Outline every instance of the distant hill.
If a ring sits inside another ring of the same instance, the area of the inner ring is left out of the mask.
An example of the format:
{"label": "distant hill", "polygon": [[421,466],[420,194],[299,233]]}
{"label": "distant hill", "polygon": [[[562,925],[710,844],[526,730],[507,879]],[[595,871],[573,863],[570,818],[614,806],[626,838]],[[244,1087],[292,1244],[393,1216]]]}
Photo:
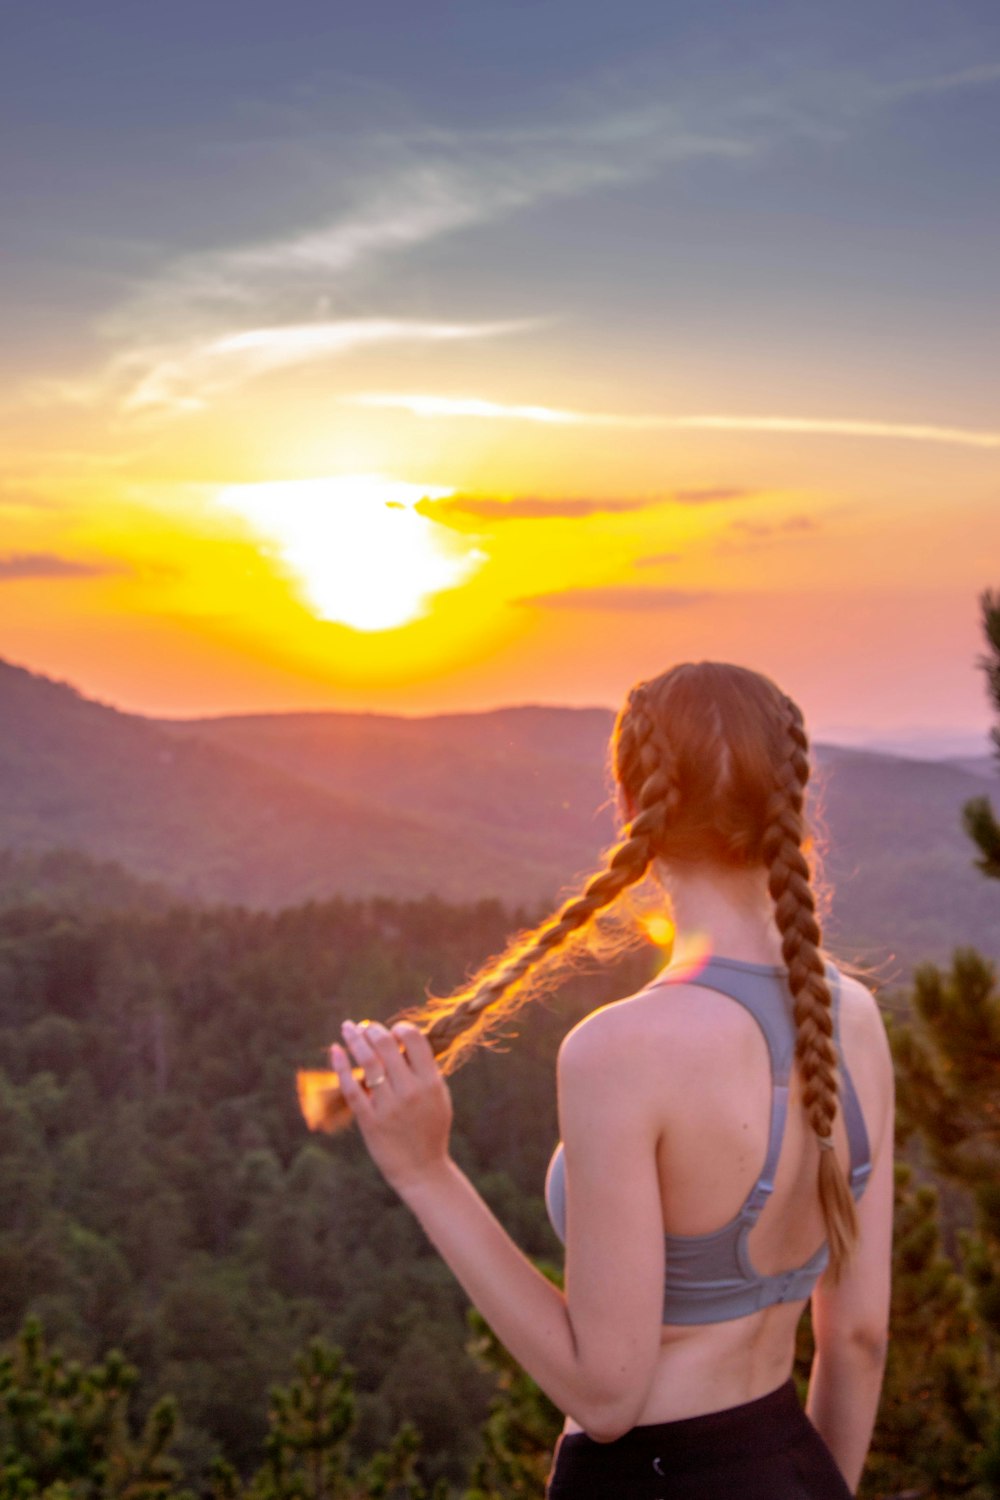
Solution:
{"label": "distant hill", "polygon": [[99,859],[115,860],[143,879],[165,883],[186,899],[277,907],[339,892],[412,896],[436,893],[454,900],[484,891],[511,900],[540,900],[549,892],[557,867],[553,854],[537,871],[452,829],[445,844],[439,830],[407,812],[337,794],[214,742],[209,735],[169,732],[150,721],[89,701],[68,686],[0,662],[0,849],[29,850],[75,847]]}
{"label": "distant hill", "polygon": [[[335,893],[408,897],[434,893],[453,901],[492,896],[527,907],[550,901],[589,871],[614,833],[614,813],[603,765],[613,716],[608,710],[531,707],[413,719],[371,714],[318,713],[152,721],[91,702],[64,685],[0,662],[0,847],[33,851],[72,846],[195,900],[277,907]],[[971,796],[998,792],[991,765],[923,761],[823,745],[817,749],[826,882],[834,889],[827,933],[845,956],[872,963],[889,979],[923,957],[943,959],[955,945],[969,943],[1000,957],[1000,890],[975,871],[960,820],[961,804]]]}
{"label": "distant hill", "polygon": [[958,945],[973,945],[992,957],[1000,957],[1000,883],[986,879],[973,865],[973,849],[961,826],[961,807],[971,796],[991,795],[999,806],[997,778],[976,775],[946,762],[923,762],[824,745],[818,749],[820,798],[819,817],[824,876],[831,889],[832,911],[827,934],[843,945],[844,955],[873,963],[886,979],[922,958],[944,959]]}
{"label": "distant hill", "polygon": [[948,757],[948,763],[972,774],[996,780],[1000,779],[1000,766],[996,754],[988,755],[961,757]]}

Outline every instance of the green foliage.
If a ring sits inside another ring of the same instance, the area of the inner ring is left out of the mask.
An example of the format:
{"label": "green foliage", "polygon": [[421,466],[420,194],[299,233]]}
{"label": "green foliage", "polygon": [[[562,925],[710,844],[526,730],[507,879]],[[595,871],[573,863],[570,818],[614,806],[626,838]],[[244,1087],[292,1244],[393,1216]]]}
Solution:
{"label": "green foliage", "polygon": [[[402,1426],[387,1449],[366,1463],[357,1463],[348,1450],[348,1439],[355,1422],[355,1405],[351,1372],[344,1364],[341,1353],[315,1338],[296,1361],[297,1377],[288,1388],[276,1387],[271,1392],[268,1436],[265,1445],[265,1462],[246,1488],[246,1500],[390,1500],[423,1500],[428,1493],[414,1472],[420,1439],[411,1423]],[[216,1489],[233,1485],[233,1471],[219,1464],[215,1469]]]}
{"label": "green foliage", "polygon": [[901,1491],[932,1497],[965,1496],[972,1500],[986,1500],[997,1493],[984,1479],[1000,1414],[1000,1404],[984,1332],[974,1313],[969,1285],[941,1250],[937,1194],[931,1185],[915,1186],[910,1168],[897,1167],[891,1336],[884,1386],[873,1443],[860,1494],[866,1500]]}
{"label": "green foliage", "polygon": [[[542,1494],[551,1465],[554,1446],[563,1425],[563,1416],[505,1349],[475,1309],[468,1314],[472,1333],[470,1351],[480,1364],[497,1376],[497,1387],[482,1434],[483,1453],[473,1468],[466,1500],[533,1500]],[[539,1268],[559,1285],[561,1278],[552,1267],[544,1263]]]}
{"label": "green foliage", "polygon": [[26,1322],[13,1353],[0,1357],[0,1495],[5,1500],[27,1500],[39,1494],[54,1500],[168,1500],[182,1497],[180,1468],[168,1453],[177,1428],[177,1405],[167,1397],[151,1409],[138,1436],[131,1432],[127,1414],[128,1400],[136,1382],[136,1371],[115,1351],[88,1370],[47,1348],[38,1322]]}
{"label": "green foliage", "polygon": [[[314,1335],[349,1351],[357,1371],[355,1444],[362,1455],[386,1451],[407,1418],[422,1430],[422,1480],[461,1486],[476,1455],[494,1381],[468,1361],[464,1296],[411,1217],[377,1175],[356,1137],[309,1137],[294,1102],[295,1067],[324,1062],[324,1048],[346,1014],[387,1017],[431,986],[445,990],[501,943],[518,918],[492,902],[459,909],[430,899],[413,903],[336,901],[268,915],[228,909],[71,913],[33,904],[0,911],[0,1260],[0,1340],[14,1337],[26,1316],[36,1315],[71,1358],[86,1362],[117,1346],[140,1372],[132,1398],[141,1420],[169,1393],[185,1413],[173,1449],[191,1483],[204,1490],[217,1450],[244,1477],[256,1467],[267,1435],[267,1391]],[[516,1064],[497,1052],[478,1056],[456,1078],[456,1154],[530,1254],[543,1257],[557,1250],[540,1198],[547,1160],[557,1137],[553,1080],[557,1043],[576,1015],[648,977],[649,955],[636,955],[631,970],[574,982],[555,1007],[539,1006],[524,1018]]]}
{"label": "green foliage", "polygon": [[899,1079],[898,1117],[903,1138],[919,1130],[940,1173],[974,1191],[984,1224],[996,1221],[995,1185],[1000,1175],[1000,1137],[996,1125],[1000,1114],[1000,1000],[995,965],[970,949],[957,951],[949,974],[927,964],[915,973],[912,1025],[893,1028],[893,1044]]}
{"label": "green foliage", "polygon": [[[968,800],[963,810],[963,821],[966,832],[980,853],[975,863],[982,872],[992,878],[1000,878],[1000,825],[988,797],[982,796]],[[990,732],[997,755],[1000,759],[1000,591],[984,590],[980,601],[988,652],[979,660],[986,676],[989,695],[999,720]]]}
{"label": "green foliage", "polygon": [[[156,1403],[139,1433],[133,1432],[128,1409],[138,1373],[115,1351],[87,1370],[46,1347],[39,1323],[30,1319],[21,1331],[13,1353],[0,1359],[0,1500],[193,1500],[192,1491],[182,1488],[182,1467],[169,1452],[179,1434],[177,1404],[168,1398]],[[263,1464],[245,1480],[221,1456],[212,1462],[208,1489],[214,1500],[445,1500],[443,1484],[429,1492],[416,1473],[420,1437],[410,1423],[402,1426],[385,1449],[362,1461],[352,1453],[349,1441],[355,1420],[353,1377],[338,1350],[314,1338],[296,1359],[296,1376],[289,1386],[272,1389]]]}
{"label": "green foliage", "polygon": [[[984,1367],[989,1399],[973,1399],[975,1414],[968,1422],[968,1451],[983,1488],[968,1493],[1000,1496],[1000,1398],[996,1395],[1000,1365],[1000,1187],[1000,995],[994,966],[972,950],[958,950],[947,974],[928,964],[915,974],[912,1024],[892,1029],[899,1084],[898,1121],[903,1138],[918,1134],[938,1174],[970,1195],[975,1212],[975,1228],[959,1235],[962,1267],[970,1301],[978,1320],[976,1360]],[[950,1373],[952,1392],[967,1391],[972,1355],[966,1347],[966,1365],[955,1364]],[[962,1342],[946,1343],[940,1358],[958,1361]]]}
{"label": "green foliage", "polygon": [[980,856],[975,862],[978,869],[991,878],[1000,878],[1000,824],[995,815],[989,798],[983,796],[968,800],[963,809],[963,823],[967,833],[980,852]]}
{"label": "green foliage", "polygon": [[[50,1413],[5,1472],[0,1500],[89,1497],[102,1429],[124,1453],[99,1483],[172,1495],[183,1482],[219,1500],[313,1500],[467,1493],[467,1500],[520,1500],[541,1492],[561,1418],[480,1324],[473,1324],[477,1370],[466,1353],[465,1299],[410,1217],[376,1175],[356,1139],[307,1136],[290,1088],[295,1066],[319,1062],[343,1015],[389,1016],[427,986],[447,988],[501,941],[517,920],[492,902],[462,909],[431,900],[411,903],[334,901],[269,915],[236,910],[50,911],[36,904],[0,912],[0,1193],[0,1337],[15,1337],[26,1315],[38,1316],[81,1371],[110,1347],[124,1350],[116,1407],[66,1390],[37,1398]],[[899,1186],[894,1346],[866,1496],[934,1483],[933,1494],[997,1495],[995,1335],[1000,1325],[1000,1164],[994,1124],[1000,1110],[1000,1009],[991,965],[973,953],[958,953],[950,973],[918,972],[913,1029],[896,1033],[903,1118],[930,1131],[935,1167],[976,1192],[977,1230],[963,1242],[963,1281],[940,1251],[935,1205],[924,1189]],[[456,1155],[529,1254],[543,1261],[557,1252],[539,1194],[557,1130],[552,1082],[557,1043],[576,1016],[649,978],[651,954],[634,954],[624,970],[572,981],[555,1005],[536,1007],[522,1019],[516,1063],[495,1052],[478,1056],[453,1080],[457,1099]],[[25,1388],[22,1343],[3,1366],[8,1390]],[[291,1384],[268,1403],[268,1390],[306,1346]],[[81,1469],[53,1468],[53,1432]],[[350,1350],[354,1379],[331,1351],[333,1345]],[[420,1456],[408,1420],[421,1430]]]}

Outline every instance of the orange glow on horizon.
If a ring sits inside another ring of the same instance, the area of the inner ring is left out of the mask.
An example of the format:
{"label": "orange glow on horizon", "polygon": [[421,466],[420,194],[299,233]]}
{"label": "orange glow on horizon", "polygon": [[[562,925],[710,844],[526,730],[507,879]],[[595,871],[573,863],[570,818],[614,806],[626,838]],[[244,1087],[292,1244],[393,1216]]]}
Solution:
{"label": "orange glow on horizon", "polygon": [[[254,393],[243,468],[230,462],[235,435],[225,410],[208,417],[150,435],[150,450],[43,480],[0,498],[0,654],[122,707],[166,715],[335,708],[420,714],[529,702],[616,706],[629,682],[683,659],[735,659],[769,672],[803,702],[810,724],[904,724],[946,719],[963,729],[986,720],[985,702],[976,668],[981,557],[1000,549],[1000,513],[982,482],[943,509],[938,496],[970,454],[921,445],[920,470],[886,467],[884,453],[814,438],[809,452],[782,447],[767,465],[746,434],[605,433],[536,424],[523,433],[504,423],[426,422],[410,415],[362,408],[353,430],[312,447],[313,472],[285,432],[256,430],[264,391]],[[977,549],[952,547],[955,531],[977,537]],[[376,457],[380,478],[347,462]],[[315,460],[339,446],[339,462],[320,469]],[[336,526],[320,525],[322,508],[338,510]],[[288,432],[305,434],[304,411]]]}

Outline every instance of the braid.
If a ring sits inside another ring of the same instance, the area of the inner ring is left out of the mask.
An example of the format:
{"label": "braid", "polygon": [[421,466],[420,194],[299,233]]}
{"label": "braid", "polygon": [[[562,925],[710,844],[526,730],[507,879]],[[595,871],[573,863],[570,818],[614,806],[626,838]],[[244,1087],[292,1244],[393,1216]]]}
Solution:
{"label": "braid", "polygon": [[535,930],[518,941],[508,955],[452,1000],[426,1031],[430,1044],[449,1070],[477,1035],[515,1009],[513,1005],[498,1006],[544,958],[587,924],[596,913],[616,900],[624,889],[642,879],[651,864],[657,842],[675,806],[676,790],[647,704],[642,683],[631,692],[619,732],[619,766],[624,759],[634,765],[642,778],[633,814],[620,841],[607,855],[607,866]]}
{"label": "braid", "polygon": [[832,997],[820,951],[821,935],[807,861],[802,849],[804,790],[809,776],[808,743],[800,710],[789,698],[782,699],[786,753],[778,768],[777,787],[768,804],[763,853],[794,1004],[797,1059],[803,1084],[803,1106],[820,1146],[818,1187],[834,1279],[842,1272],[858,1235],[856,1209],[846,1178],[834,1151],[832,1132],[838,1104],[837,1061],[833,1040]]}
{"label": "braid", "polygon": [[448,1002],[428,1027],[427,1034],[435,1054],[441,1057],[446,1070],[450,1070],[472,1042],[517,1007],[515,991],[532,970],[576,932],[582,931],[599,911],[609,906],[625,889],[643,879],[653,858],[659,838],[674,809],[677,794],[668,759],[648,707],[643,684],[632,690],[619,732],[618,756],[635,766],[640,783],[634,811],[620,842],[608,853],[605,869],[590,879],[580,895],[567,901],[552,917],[514,943],[507,955]]}
{"label": "braid", "polygon": [[[800,709],[766,678],[743,667],[707,662],[682,664],[633,689],[618,718],[613,743],[615,777],[629,815],[619,843],[608,852],[604,868],[549,918],[515,938],[505,951],[448,998],[432,997],[407,1016],[424,1030],[445,1071],[451,1071],[477,1043],[566,970],[573,938],[582,937],[597,915],[644,878],[654,859],[705,861],[741,871],[764,865],[794,1006],[797,1063],[806,1117],[819,1145],[818,1193],[834,1280],[843,1272],[858,1237],[857,1213],[847,1179],[832,1146],[838,1106],[838,1062],[833,1037],[832,996],[820,950],[821,933],[804,845],[804,797],[809,775],[808,743]],[[336,1129],[351,1118],[334,1074],[300,1074],[300,1100],[312,1128]]]}
{"label": "braid", "polygon": [[[549,955],[585,929],[593,917],[646,875],[663,834],[677,811],[678,791],[669,748],[660,734],[648,704],[646,686],[640,683],[631,693],[617,725],[616,753],[619,772],[626,768],[625,784],[638,787],[631,815],[619,843],[607,853],[605,868],[589,880],[581,893],[565,902],[554,915],[513,941],[509,948],[457,993],[444,999],[431,998],[426,1005],[407,1016],[422,1026],[445,1072],[451,1072],[478,1040],[512,1014],[538,988],[527,983]],[[324,1079],[315,1107],[310,1111],[300,1090],[304,1111],[311,1125],[334,1131],[350,1119],[334,1075],[318,1075]]]}

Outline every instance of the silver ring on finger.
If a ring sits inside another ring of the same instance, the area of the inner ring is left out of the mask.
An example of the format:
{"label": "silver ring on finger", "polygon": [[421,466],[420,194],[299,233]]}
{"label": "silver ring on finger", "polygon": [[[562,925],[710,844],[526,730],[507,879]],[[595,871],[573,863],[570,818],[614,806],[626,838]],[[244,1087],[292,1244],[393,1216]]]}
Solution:
{"label": "silver ring on finger", "polygon": [[387,1076],[384,1072],[375,1078],[365,1077],[364,1081],[365,1085],[370,1091],[375,1089],[385,1082]]}

